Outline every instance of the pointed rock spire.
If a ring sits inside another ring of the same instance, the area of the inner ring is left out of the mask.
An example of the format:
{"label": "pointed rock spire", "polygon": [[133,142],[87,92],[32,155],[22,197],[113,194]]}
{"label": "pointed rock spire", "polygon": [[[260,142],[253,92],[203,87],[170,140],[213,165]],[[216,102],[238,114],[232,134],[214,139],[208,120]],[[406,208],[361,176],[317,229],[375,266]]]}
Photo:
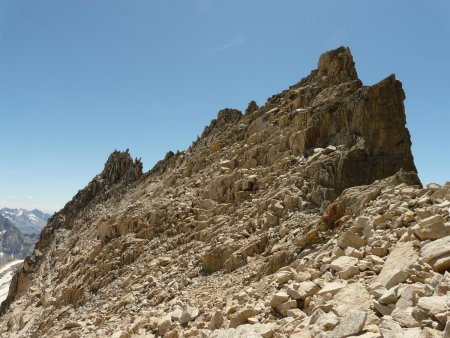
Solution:
{"label": "pointed rock spire", "polygon": [[356,80],[358,79],[357,71],[356,70],[352,55],[349,48],[340,46],[342,47],[323,53],[321,56],[318,63],[318,76],[324,81],[328,84],[333,84],[346,82]]}

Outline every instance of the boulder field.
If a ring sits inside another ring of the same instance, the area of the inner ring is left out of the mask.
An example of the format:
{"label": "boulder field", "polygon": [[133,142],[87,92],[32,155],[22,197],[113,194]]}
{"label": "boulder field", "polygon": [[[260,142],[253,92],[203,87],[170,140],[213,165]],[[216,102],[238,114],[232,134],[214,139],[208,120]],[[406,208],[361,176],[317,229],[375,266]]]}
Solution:
{"label": "boulder field", "polygon": [[234,109],[223,109],[190,148],[182,152],[170,152],[148,172],[143,172],[141,160],[132,159],[128,151],[111,153],[103,171],[48,221],[31,256],[26,258],[21,269],[13,278],[6,301],[1,304],[0,337],[168,337],[221,337],[365,338],[450,337],[450,183],[422,186],[414,164],[403,102],[405,98],[401,83],[392,75],[371,86],[366,86],[360,81],[349,48],[341,47],[321,55],[317,68],[295,85],[271,98],[261,107],[252,100],[244,113]]}

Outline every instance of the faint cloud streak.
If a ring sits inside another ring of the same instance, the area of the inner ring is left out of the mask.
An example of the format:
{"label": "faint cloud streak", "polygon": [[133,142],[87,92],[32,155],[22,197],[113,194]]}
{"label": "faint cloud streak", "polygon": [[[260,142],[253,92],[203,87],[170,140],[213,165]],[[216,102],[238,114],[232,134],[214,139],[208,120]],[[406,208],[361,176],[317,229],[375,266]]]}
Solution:
{"label": "faint cloud streak", "polygon": [[211,49],[211,53],[219,52],[224,50],[232,48],[242,44],[246,41],[246,37],[244,36],[238,36],[231,41],[219,47]]}

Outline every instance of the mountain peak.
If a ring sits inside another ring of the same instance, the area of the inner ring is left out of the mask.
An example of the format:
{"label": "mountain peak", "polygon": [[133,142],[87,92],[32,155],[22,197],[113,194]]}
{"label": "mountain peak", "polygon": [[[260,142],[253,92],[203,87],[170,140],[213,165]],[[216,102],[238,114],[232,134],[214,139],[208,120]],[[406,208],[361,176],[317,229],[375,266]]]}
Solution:
{"label": "mountain peak", "polygon": [[334,84],[346,82],[356,80],[358,80],[358,76],[350,49],[342,46],[338,48],[324,53],[320,56],[318,64],[318,77],[323,81],[328,84]]}
{"label": "mountain peak", "polygon": [[0,210],[0,215],[1,215],[13,222],[18,229],[25,234],[38,234],[46,224],[51,215],[43,212],[37,209],[31,210],[32,211],[22,208],[4,208]]}
{"label": "mountain peak", "polygon": [[133,160],[130,154],[128,149],[125,151],[118,151],[116,150],[110,154],[104,168],[103,172],[101,173],[101,177],[108,180],[112,183],[115,183],[122,179],[135,180],[141,176],[143,167],[142,162],[138,159]]}

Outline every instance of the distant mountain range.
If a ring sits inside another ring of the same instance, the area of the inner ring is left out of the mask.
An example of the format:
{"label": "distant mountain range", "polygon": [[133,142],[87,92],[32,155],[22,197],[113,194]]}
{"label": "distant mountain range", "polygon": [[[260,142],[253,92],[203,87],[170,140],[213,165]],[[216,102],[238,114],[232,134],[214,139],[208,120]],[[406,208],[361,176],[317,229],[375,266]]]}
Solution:
{"label": "distant mountain range", "polygon": [[36,209],[30,211],[25,209],[18,209],[4,208],[0,210],[0,215],[9,220],[24,234],[39,234],[42,229],[46,224],[51,215]]}
{"label": "distant mountain range", "polygon": [[12,259],[23,258],[31,253],[36,242],[38,238],[38,234],[24,234],[16,227],[12,221],[0,215],[0,265],[11,260]]}
{"label": "distant mountain range", "polygon": [[39,234],[51,215],[36,209],[33,210],[4,208],[0,210],[0,302],[4,300],[8,293],[10,282],[14,272],[22,262],[24,258],[32,253],[35,244],[39,237]]}

